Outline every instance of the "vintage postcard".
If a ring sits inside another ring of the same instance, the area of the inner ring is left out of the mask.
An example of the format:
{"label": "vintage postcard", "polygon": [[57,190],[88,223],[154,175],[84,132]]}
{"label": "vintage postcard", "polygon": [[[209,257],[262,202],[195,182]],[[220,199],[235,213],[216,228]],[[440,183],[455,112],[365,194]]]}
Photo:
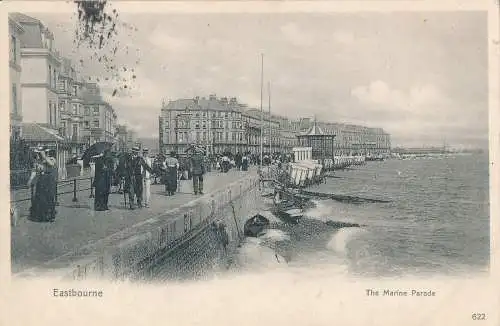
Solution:
{"label": "vintage postcard", "polygon": [[495,236],[499,229],[499,48],[498,1],[247,1],[153,2],[99,1],[5,1],[0,4],[2,55],[8,73],[2,74],[3,129],[5,185],[4,206],[10,208],[2,223],[2,317],[10,325],[499,325],[498,269],[495,265]]}

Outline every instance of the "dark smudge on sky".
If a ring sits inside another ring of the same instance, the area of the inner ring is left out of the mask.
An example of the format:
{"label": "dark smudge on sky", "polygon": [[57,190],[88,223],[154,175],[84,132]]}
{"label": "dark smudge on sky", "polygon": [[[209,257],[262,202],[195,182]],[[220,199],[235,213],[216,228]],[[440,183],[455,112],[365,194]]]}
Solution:
{"label": "dark smudge on sky", "polygon": [[[129,53],[128,45],[122,46],[115,36],[119,35],[119,31],[128,30],[130,37],[132,32],[139,30],[132,25],[125,22],[120,22],[118,13],[116,9],[110,8],[109,2],[101,0],[93,1],[78,0],[73,2],[77,5],[77,25],[75,31],[74,43],[77,49],[82,47],[86,47],[91,50],[91,56],[85,60],[80,58],[79,63],[83,69],[86,60],[100,63],[109,76],[93,77],[89,77],[89,82],[93,78],[98,82],[103,79],[107,81],[111,80],[116,81],[118,85],[112,92],[112,96],[121,95],[122,92],[131,90],[133,87],[132,83],[136,80],[135,69],[132,67],[120,66],[115,60],[118,51]],[[122,72],[132,72],[132,78],[126,78],[122,76]],[[140,64],[140,60],[136,59],[134,64]]]}

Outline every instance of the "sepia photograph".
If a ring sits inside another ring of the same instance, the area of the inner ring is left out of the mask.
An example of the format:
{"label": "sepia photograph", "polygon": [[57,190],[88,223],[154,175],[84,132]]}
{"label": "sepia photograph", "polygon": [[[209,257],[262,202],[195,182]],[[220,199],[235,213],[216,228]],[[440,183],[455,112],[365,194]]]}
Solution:
{"label": "sepia photograph", "polygon": [[[50,287],[46,297],[86,298],[107,296],[105,288],[90,286],[94,281],[138,287],[192,286],[190,294],[214,281],[238,279],[250,291],[237,297],[241,305],[259,305],[249,293],[267,291],[281,298],[265,283],[271,279],[297,297],[293,285],[333,279],[347,286],[352,282],[370,282],[359,297],[440,297],[439,288],[427,286],[401,287],[382,286],[376,280],[490,277],[491,269],[491,182],[490,94],[489,67],[491,48],[488,5],[484,10],[408,10],[325,11],[271,10],[224,10],[224,4],[204,10],[155,10],[156,3],[144,3],[150,10],[132,11],[125,1],[60,1],[61,10],[42,10],[36,5],[8,10],[9,84],[3,87],[9,99],[10,245],[10,272],[12,281],[29,282],[47,278],[69,283],[68,288]],[[467,323],[495,317],[480,310],[464,314]]]}

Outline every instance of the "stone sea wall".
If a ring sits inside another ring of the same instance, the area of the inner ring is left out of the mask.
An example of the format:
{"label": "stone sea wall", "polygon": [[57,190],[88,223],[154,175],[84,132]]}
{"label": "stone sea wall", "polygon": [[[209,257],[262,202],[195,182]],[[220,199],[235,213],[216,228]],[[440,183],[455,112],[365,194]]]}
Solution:
{"label": "stone sea wall", "polygon": [[[58,273],[62,278],[75,280],[92,279],[109,279],[118,280],[129,279],[133,280],[155,278],[159,275],[164,278],[189,278],[202,275],[208,271],[221,268],[227,263],[228,252],[233,251],[238,245],[243,236],[243,226],[245,221],[258,212],[264,206],[259,189],[259,178],[252,174],[230,184],[223,189],[206,195],[168,212],[161,216],[147,220],[134,228],[99,250],[77,253],[78,259],[73,258],[69,268],[54,270],[51,274]],[[221,223],[224,227],[228,242],[226,246],[223,245],[224,232],[220,231]]]}

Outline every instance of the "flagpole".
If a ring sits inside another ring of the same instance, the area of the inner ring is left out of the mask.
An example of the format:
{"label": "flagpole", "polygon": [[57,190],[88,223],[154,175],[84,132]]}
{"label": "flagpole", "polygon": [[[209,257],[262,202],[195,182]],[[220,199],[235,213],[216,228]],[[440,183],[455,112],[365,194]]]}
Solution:
{"label": "flagpole", "polygon": [[260,99],[261,119],[261,124],[260,151],[260,168],[262,168],[263,162],[263,134],[264,126],[263,105],[263,80],[264,66],[263,59],[264,61],[264,56],[265,55],[261,54],[261,90]]}
{"label": "flagpole", "polygon": [[268,102],[269,116],[269,144],[270,156],[272,152],[272,133],[271,114],[271,89],[270,82],[268,82],[268,98],[269,104]]}

